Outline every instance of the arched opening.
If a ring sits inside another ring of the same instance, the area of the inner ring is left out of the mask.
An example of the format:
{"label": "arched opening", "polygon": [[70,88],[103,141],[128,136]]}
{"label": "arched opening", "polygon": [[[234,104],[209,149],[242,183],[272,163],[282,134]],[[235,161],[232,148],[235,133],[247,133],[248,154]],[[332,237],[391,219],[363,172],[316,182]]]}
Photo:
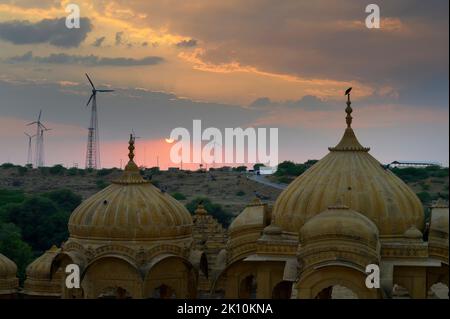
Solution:
{"label": "arched opening", "polygon": [[108,287],[103,289],[97,297],[99,299],[130,299],[132,298],[129,292],[125,289],[121,287]]}
{"label": "arched opening", "polygon": [[350,289],[344,286],[338,285],[335,285],[324,288],[315,296],[315,299],[358,299],[358,297],[356,293]]}
{"label": "arched opening", "polygon": [[142,278],[136,266],[126,259],[118,256],[104,256],[92,261],[86,268],[84,272],[81,276],[81,286],[83,287],[85,298],[90,299],[100,298],[105,299],[116,299],[141,298],[142,292]]}
{"label": "arched opening", "polygon": [[176,294],[174,289],[167,285],[163,284],[154,289],[153,296],[153,298],[162,299],[176,299]]}
{"label": "arched opening", "polygon": [[161,255],[153,260],[151,263],[146,266],[146,271],[143,294],[144,298],[175,298],[186,299],[196,298],[197,290],[197,273],[196,271],[190,262],[180,257],[171,255]]}
{"label": "arched opening", "polygon": [[292,282],[286,281],[281,281],[273,288],[272,295],[272,299],[290,299],[292,290]]}
{"label": "arched opening", "polygon": [[437,282],[431,286],[428,292],[428,298],[431,299],[449,299],[449,287],[445,284],[441,282]]}
{"label": "arched opening", "polygon": [[239,298],[244,299],[252,299],[256,298],[257,286],[256,280],[255,276],[251,275],[250,275],[241,280],[239,287]]}

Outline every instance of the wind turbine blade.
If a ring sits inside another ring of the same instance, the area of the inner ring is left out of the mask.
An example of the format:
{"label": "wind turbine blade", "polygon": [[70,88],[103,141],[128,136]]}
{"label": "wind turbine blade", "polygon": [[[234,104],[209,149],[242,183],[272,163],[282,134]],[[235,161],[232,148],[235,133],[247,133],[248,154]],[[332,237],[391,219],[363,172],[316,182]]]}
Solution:
{"label": "wind turbine blade", "polygon": [[37,123],[39,122],[36,121],[26,124],[27,126],[32,125]]}
{"label": "wind turbine blade", "polygon": [[85,74],[93,89],[96,90],[94,85],[87,73],[85,73]]}
{"label": "wind turbine blade", "polygon": [[38,116],[38,122],[39,122],[41,117],[42,111],[42,109],[41,109]]}
{"label": "wind turbine blade", "polygon": [[101,90],[96,90],[99,92],[114,92],[114,90],[108,89],[105,89]]}
{"label": "wind turbine blade", "polygon": [[45,130],[49,130],[41,123],[40,122],[40,126],[44,128]]}
{"label": "wind turbine blade", "polygon": [[24,132],[24,134],[30,138],[32,138],[28,133]]}
{"label": "wind turbine blade", "polygon": [[86,105],[87,106],[88,106],[92,99],[94,95],[95,94],[92,94],[89,99]]}

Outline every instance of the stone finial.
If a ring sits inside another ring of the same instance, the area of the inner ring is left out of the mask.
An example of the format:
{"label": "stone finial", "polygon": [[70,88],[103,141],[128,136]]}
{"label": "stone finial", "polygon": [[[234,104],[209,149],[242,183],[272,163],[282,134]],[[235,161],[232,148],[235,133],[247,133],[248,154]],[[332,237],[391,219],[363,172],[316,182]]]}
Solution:
{"label": "stone finial", "polygon": [[350,88],[346,90],[345,95],[347,95],[348,98],[346,103],[347,105],[345,111],[347,114],[346,118],[347,128],[351,128],[352,121],[352,117],[351,114],[353,111],[353,109],[351,107],[350,92],[352,88]]}

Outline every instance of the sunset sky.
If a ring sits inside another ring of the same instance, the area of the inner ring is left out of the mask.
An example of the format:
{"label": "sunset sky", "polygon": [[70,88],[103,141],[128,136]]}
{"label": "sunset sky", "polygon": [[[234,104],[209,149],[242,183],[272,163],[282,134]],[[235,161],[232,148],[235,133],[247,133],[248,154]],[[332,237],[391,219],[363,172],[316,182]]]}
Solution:
{"label": "sunset sky", "polygon": [[[98,87],[115,89],[115,93],[99,94],[98,99],[102,167],[118,166],[126,157],[128,135],[133,129],[140,138],[136,143],[136,159],[139,165],[154,166],[158,155],[162,168],[169,166],[169,146],[164,140],[175,127],[191,128],[193,119],[201,119],[203,127],[279,127],[279,159],[299,162],[324,156],[339,140],[345,127],[345,89],[352,86],[353,126],[361,143],[371,147],[371,154],[384,163],[396,160],[429,160],[449,164],[449,34],[448,1],[401,0],[376,2],[381,10],[381,29],[367,29],[365,23],[367,2],[359,0],[342,1],[262,0],[154,0],[62,1],[0,0],[0,162],[26,163],[27,140],[23,132],[34,132],[25,124],[34,120],[42,108],[44,124],[51,128],[45,139],[45,161],[47,165],[59,164],[84,166],[90,112],[86,105],[91,90],[83,73],[88,72]],[[64,7],[71,2],[81,7],[81,28],[68,30],[64,25],[66,14]]]}

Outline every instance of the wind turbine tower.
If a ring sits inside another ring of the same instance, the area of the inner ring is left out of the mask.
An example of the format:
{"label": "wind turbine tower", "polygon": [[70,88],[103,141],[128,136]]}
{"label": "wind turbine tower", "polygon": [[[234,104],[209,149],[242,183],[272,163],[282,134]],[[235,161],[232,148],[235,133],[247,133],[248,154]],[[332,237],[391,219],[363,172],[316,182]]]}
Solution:
{"label": "wind turbine tower", "polygon": [[91,114],[90,125],[88,129],[88,138],[86,156],[86,168],[96,169],[100,168],[100,147],[99,143],[98,120],[97,107],[96,100],[96,96],[97,92],[112,92],[115,90],[106,90],[108,89],[97,90],[87,73],[86,76],[88,80],[92,87],[92,93],[86,105],[88,106],[91,102]]}
{"label": "wind turbine tower", "polygon": [[28,142],[27,159],[27,165],[31,165],[32,163],[32,139],[37,135],[29,135],[28,133],[24,132],[24,133],[28,138]]}
{"label": "wind turbine tower", "polygon": [[35,156],[34,160],[35,162],[35,168],[42,167],[44,166],[44,131],[46,131],[50,130],[43,125],[41,121],[42,110],[40,110],[37,121],[32,122],[28,124],[27,125],[27,126],[31,125],[36,124],[36,132],[35,137],[36,135]]}

